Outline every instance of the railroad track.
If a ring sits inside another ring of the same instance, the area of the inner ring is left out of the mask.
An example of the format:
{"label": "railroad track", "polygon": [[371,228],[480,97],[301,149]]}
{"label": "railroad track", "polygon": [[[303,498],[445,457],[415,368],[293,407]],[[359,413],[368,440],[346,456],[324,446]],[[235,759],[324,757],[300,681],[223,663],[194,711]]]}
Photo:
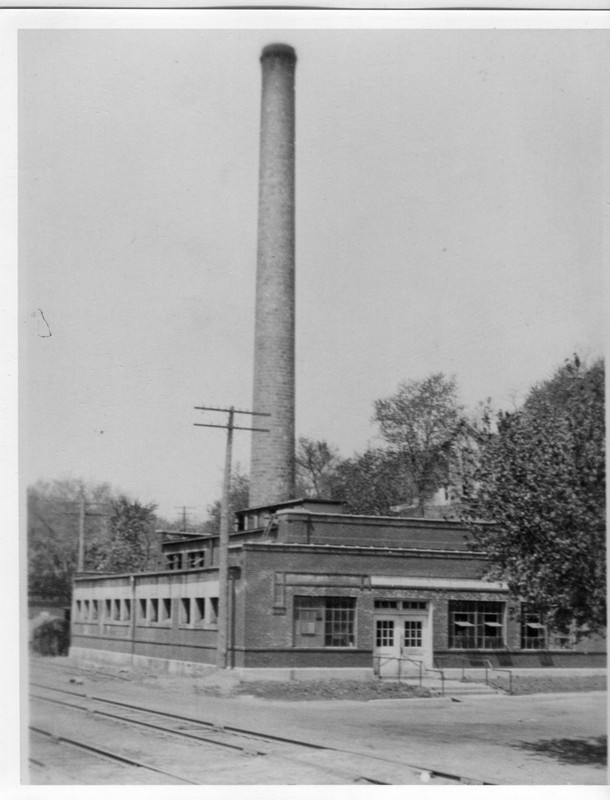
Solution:
{"label": "railroad track", "polygon": [[[223,750],[236,756],[263,757],[270,769],[280,761],[285,772],[287,763],[305,764],[333,778],[332,783],[395,785],[425,782],[435,784],[484,784],[481,781],[391,759],[238,727],[226,725],[94,695],[89,693],[32,682],[31,699],[72,712],[80,713],[116,724],[126,725],[163,737],[176,737],[205,749],[202,757],[214,758],[214,753]],[[126,765],[156,772],[181,783],[203,783],[171,770],[161,768],[113,748],[103,747],[94,741],[85,741],[34,726],[33,731],[37,736],[44,736],[63,746],[77,748]]]}

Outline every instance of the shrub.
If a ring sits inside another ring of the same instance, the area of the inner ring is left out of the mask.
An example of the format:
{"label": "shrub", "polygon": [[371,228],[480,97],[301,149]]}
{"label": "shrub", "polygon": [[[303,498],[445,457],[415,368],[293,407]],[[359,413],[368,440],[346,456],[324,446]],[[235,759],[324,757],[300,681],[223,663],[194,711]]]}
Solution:
{"label": "shrub", "polygon": [[32,645],[34,652],[44,655],[50,655],[55,656],[68,654],[70,639],[70,626],[67,620],[58,618],[54,618],[40,624],[33,632]]}

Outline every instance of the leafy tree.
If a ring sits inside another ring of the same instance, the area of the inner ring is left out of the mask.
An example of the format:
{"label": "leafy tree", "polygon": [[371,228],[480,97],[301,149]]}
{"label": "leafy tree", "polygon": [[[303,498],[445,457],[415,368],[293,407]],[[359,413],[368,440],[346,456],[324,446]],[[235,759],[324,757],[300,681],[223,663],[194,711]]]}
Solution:
{"label": "leafy tree", "polygon": [[[66,479],[49,482],[40,481],[27,489],[28,573],[28,590],[30,594],[60,598],[64,602],[69,602],[73,577],[77,569],[79,529],[79,506],[83,500],[87,511],[84,520],[84,534],[89,552],[98,540],[103,539],[105,534],[105,513],[109,508],[112,492],[108,484],[89,485],[80,480]],[[95,568],[90,558],[85,564],[86,568]]]}
{"label": "leafy tree", "polygon": [[[231,488],[229,500],[229,520],[231,520],[233,512],[247,508],[249,505],[249,477],[237,469],[232,472],[231,479]],[[208,507],[208,518],[204,522],[202,527],[204,533],[208,534],[219,535],[220,531],[221,503],[220,498]]]}
{"label": "leafy tree", "polygon": [[[464,501],[465,518],[471,525],[476,545],[487,552],[492,566],[488,577],[503,578],[515,596],[539,610],[553,628],[565,632],[572,623],[595,631],[604,627],[606,621],[605,598],[605,465],[604,364],[599,360],[588,368],[575,356],[561,367],[551,379],[533,388],[521,409],[497,415],[497,432],[489,428],[480,461]],[[496,522],[492,532],[477,526],[477,518]]]}
{"label": "leafy tree", "polygon": [[457,387],[454,379],[446,377],[443,373],[436,373],[420,381],[413,380],[401,383],[393,396],[375,401],[374,421],[379,424],[381,435],[393,451],[401,457],[415,495],[420,514],[424,515],[425,503],[437,489],[450,481],[450,470],[459,434],[465,424],[463,409],[457,401]]}
{"label": "leafy tree", "polygon": [[109,520],[109,532],[108,541],[96,552],[99,570],[105,572],[124,572],[143,571],[157,567],[159,556],[159,546],[155,532],[155,504],[142,504],[138,501],[130,501],[126,496],[122,495],[111,502],[112,510]]}
{"label": "leafy tree", "polygon": [[342,461],[335,467],[331,485],[331,495],[333,499],[344,500],[346,512],[367,515],[393,515],[392,507],[405,502],[405,488],[406,482],[404,463],[400,454],[379,449],[369,449],[363,453]]}
{"label": "leafy tree", "polygon": [[328,499],[333,499],[333,479],[334,471],[340,462],[338,450],[333,446],[322,440],[313,440],[306,437],[299,437],[295,455],[297,478],[297,494],[309,497]]}

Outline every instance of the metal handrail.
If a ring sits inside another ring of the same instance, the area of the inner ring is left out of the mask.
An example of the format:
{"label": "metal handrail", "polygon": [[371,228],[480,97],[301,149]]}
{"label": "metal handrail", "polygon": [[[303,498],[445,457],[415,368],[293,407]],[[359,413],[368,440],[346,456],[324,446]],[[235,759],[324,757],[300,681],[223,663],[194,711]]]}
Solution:
{"label": "metal handrail", "polygon": [[486,660],[486,672],[485,670],[486,678],[486,684],[490,685],[489,684],[488,677],[488,669],[492,671],[499,672],[506,672],[508,675],[508,684],[509,682],[508,694],[512,696],[512,670],[505,668],[501,668],[493,666],[489,660]]}
{"label": "metal handrail", "polygon": [[[489,671],[496,672],[504,672],[508,674],[508,694],[512,696],[513,684],[513,679],[512,670],[505,668],[495,667],[489,659],[480,658],[480,662],[485,672],[485,684],[490,686]],[[462,657],[459,662],[462,673],[462,682],[466,682],[470,679],[466,675],[466,669],[477,669],[477,667],[472,667],[467,661],[465,657]]]}
{"label": "metal handrail", "polygon": [[422,684],[422,673],[423,661],[406,656],[374,656],[374,661],[377,661],[378,674],[380,675],[380,668],[382,664],[391,661],[398,661],[398,673],[397,677],[399,681],[402,677],[401,664],[406,661],[418,665],[419,675],[418,673],[420,687]]}
{"label": "metal handrail", "polygon": [[445,696],[445,675],[443,669],[424,666],[423,661],[407,656],[374,656],[374,662],[377,661],[377,667],[378,675],[380,675],[380,669],[382,664],[394,660],[398,661],[398,681],[402,678],[401,663],[407,661],[417,665],[419,670],[419,686],[421,687],[423,678],[422,669],[426,672],[432,672],[440,674],[441,688],[441,696]]}
{"label": "metal handrail", "polygon": [[445,696],[444,683],[445,679],[444,672],[442,669],[438,668],[434,668],[426,667],[426,672],[437,672],[440,674],[441,678],[441,696]]}

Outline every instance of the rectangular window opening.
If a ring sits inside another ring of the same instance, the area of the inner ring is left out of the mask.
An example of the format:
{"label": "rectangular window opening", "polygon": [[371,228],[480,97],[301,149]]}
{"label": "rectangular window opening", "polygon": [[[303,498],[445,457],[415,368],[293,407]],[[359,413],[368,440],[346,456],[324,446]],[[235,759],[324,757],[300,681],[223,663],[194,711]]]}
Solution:
{"label": "rectangular window opening", "polygon": [[501,649],[505,648],[504,628],[505,604],[501,602],[485,601],[471,601],[449,600],[449,647],[456,649]]}
{"label": "rectangular window opening", "polygon": [[546,626],[543,623],[541,614],[525,604],[521,605],[521,649],[532,650],[543,650],[548,648],[548,635]]}
{"label": "rectangular window opening", "polygon": [[205,551],[192,551],[188,553],[188,558],[189,568],[193,569],[205,567]]}
{"label": "rectangular window opening", "polygon": [[147,600],[145,599],[140,599],[139,602],[139,607],[140,611],[139,612],[140,618],[142,621],[146,621],[147,617]]}
{"label": "rectangular window opening", "polygon": [[199,623],[203,622],[205,618],[205,598],[201,597],[195,597],[194,600],[194,622]]}
{"label": "rectangular window opening", "polygon": [[161,605],[161,611],[162,615],[161,617],[161,621],[167,621],[171,620],[172,616],[172,602],[170,598],[163,598]]}
{"label": "rectangular window opening", "polygon": [[150,621],[156,624],[159,620],[159,601],[156,597],[150,600]]}
{"label": "rectangular window opening", "polygon": [[374,601],[374,607],[377,609],[398,609],[398,600],[379,599]]}
{"label": "rectangular window opening", "polygon": [[294,601],[294,640],[295,646],[304,647],[355,647],[355,598],[349,597],[317,597],[295,596]]}
{"label": "rectangular window opening", "polygon": [[191,598],[181,598],[180,607],[180,623],[188,626],[191,622]]}
{"label": "rectangular window opening", "polygon": [[126,598],[123,602],[123,618],[126,622],[131,620],[131,600]]}

